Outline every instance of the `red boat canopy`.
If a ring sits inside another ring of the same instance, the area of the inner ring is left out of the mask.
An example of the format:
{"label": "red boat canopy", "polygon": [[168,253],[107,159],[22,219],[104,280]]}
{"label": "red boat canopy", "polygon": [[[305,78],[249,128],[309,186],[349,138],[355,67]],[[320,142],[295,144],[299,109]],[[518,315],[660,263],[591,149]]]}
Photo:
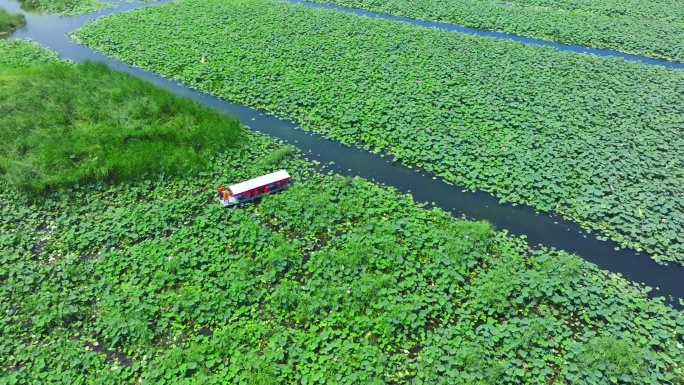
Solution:
{"label": "red boat canopy", "polygon": [[251,190],[278,182],[290,179],[290,175],[284,170],[280,170],[270,174],[265,175],[243,182],[229,186],[228,189],[232,195],[238,195]]}

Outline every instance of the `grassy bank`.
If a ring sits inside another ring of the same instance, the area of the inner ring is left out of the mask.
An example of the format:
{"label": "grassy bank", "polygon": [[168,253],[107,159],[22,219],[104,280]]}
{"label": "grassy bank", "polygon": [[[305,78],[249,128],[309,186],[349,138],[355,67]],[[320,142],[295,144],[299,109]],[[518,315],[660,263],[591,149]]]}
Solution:
{"label": "grassy bank", "polygon": [[29,8],[42,11],[49,13],[63,15],[75,15],[88,13],[112,7],[113,3],[95,0],[18,0],[22,5]]}
{"label": "grassy bank", "polygon": [[203,167],[214,153],[234,145],[239,141],[241,130],[237,120],[152,86],[131,76],[110,70],[105,64],[86,63],[75,65],[68,63],[55,63],[38,67],[0,69],[0,150],[0,175],[16,188],[29,192],[41,192],[49,188],[96,182],[112,182],[143,179],[150,175],[192,172]]}
{"label": "grassy bank", "polygon": [[305,128],[323,132],[347,142],[363,142],[363,147],[386,150],[404,162],[421,166],[451,183],[492,192],[503,201],[528,204],[542,211],[555,211],[591,230],[601,230],[622,245],[647,251],[658,260],[684,262],[684,238],[679,230],[684,227],[684,143],[681,135],[684,113],[681,90],[684,85],[684,72],[610,58],[594,57],[495,39],[476,37],[277,2],[253,0],[209,2],[216,12],[206,12],[207,2],[189,1],[142,9],[101,19],[74,33],[77,39],[108,54],[223,97],[292,118]]}
{"label": "grassy bank", "polygon": [[545,0],[484,1],[480,0],[399,0],[386,2],[370,0],[314,0],[314,2],[368,10],[398,16],[457,24],[469,27],[491,31],[499,31],[561,43],[608,49],[660,59],[684,62],[684,31],[682,27],[684,11],[684,6],[681,2],[669,1],[654,2],[645,0],[626,2],[615,0],[592,1],[582,0],[553,1]]}
{"label": "grassy bank", "polygon": [[[0,180],[0,356],[0,379],[9,384],[50,383],[93,384],[183,383],[294,384],[424,384],[619,383],[680,384],[684,379],[684,314],[647,297],[646,290],[562,252],[530,248],[522,241],[494,231],[488,224],[456,220],[440,210],[427,210],[415,204],[410,197],[372,183],[321,172],[269,137],[250,133],[240,147],[219,153],[201,172],[105,186],[97,183],[45,194],[32,204]],[[284,167],[293,174],[294,186],[258,202],[227,211],[215,202],[214,187]],[[105,100],[108,86],[104,80],[95,97]],[[100,71],[99,66],[85,65],[80,71]]]}
{"label": "grassy bank", "polygon": [[17,14],[9,12],[1,7],[0,10],[0,35],[6,34],[26,24],[26,18],[21,14]]}

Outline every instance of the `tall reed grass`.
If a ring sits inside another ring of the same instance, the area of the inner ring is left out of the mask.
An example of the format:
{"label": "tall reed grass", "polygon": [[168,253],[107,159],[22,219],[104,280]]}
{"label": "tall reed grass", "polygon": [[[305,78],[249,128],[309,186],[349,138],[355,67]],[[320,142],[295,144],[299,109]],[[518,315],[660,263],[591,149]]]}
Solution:
{"label": "tall reed grass", "polygon": [[26,24],[26,19],[22,14],[12,13],[0,7],[0,35],[6,34]]}
{"label": "tall reed grass", "polygon": [[241,137],[241,129],[237,119],[178,96],[124,73],[115,71],[101,63],[86,62],[81,64],[58,63],[26,68],[0,68],[0,174],[17,189],[28,192],[40,192],[48,189],[93,182],[113,182],[141,179],[158,173],[171,174],[187,173],[201,168],[212,155],[237,143]]}

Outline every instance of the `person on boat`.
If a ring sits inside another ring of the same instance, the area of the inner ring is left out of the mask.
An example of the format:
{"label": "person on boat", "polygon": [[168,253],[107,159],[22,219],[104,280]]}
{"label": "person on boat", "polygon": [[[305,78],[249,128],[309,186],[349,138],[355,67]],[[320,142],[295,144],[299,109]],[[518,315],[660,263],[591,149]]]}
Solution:
{"label": "person on boat", "polygon": [[228,201],[229,197],[229,195],[228,191],[224,191],[226,190],[222,191],[223,196],[223,200],[226,201]]}
{"label": "person on boat", "polygon": [[223,199],[224,186],[223,188],[223,186],[219,186],[218,189],[218,197],[219,199]]}

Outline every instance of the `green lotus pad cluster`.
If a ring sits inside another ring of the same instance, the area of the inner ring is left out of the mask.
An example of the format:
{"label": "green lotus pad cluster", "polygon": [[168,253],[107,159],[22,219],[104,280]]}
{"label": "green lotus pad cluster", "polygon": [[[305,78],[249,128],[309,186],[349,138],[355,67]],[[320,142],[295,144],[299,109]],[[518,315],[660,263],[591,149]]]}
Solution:
{"label": "green lotus pad cluster", "polygon": [[661,59],[684,62],[684,2],[671,0],[660,1],[580,0],[515,0],[511,1],[491,0],[398,0],[390,1],[368,0],[312,0],[313,2],[368,10],[398,16],[457,24],[469,27],[491,31],[498,31],[555,42],[607,49]]}
{"label": "green lotus pad cluster", "polygon": [[107,8],[112,8],[114,4],[110,2],[94,0],[18,0],[23,6],[32,9],[38,10],[49,13],[63,15],[75,15],[93,12]]}
{"label": "green lotus pad cluster", "polygon": [[[34,194],[53,188],[98,181],[111,182],[143,179],[147,176],[163,172],[170,174],[190,172],[202,168],[215,152],[234,146],[241,138],[242,131],[237,120],[213,109],[200,107],[196,103],[155,87],[132,76],[111,70],[104,64],[87,63],[75,64],[64,62],[22,68],[0,67],[0,176],[16,188]],[[31,50],[34,46],[26,45],[16,51]]]}
{"label": "green lotus pad cluster", "polygon": [[9,12],[3,8],[0,8],[0,36],[8,33],[26,24],[26,18],[21,14],[13,13]]}
{"label": "green lotus pad cluster", "polygon": [[657,260],[684,262],[684,158],[684,138],[680,133],[684,122],[684,72],[616,59],[562,52],[549,48],[412,26],[408,24],[265,0],[194,1],[189,0],[101,18],[72,34],[79,41],[125,61],[227,99],[289,117],[309,129],[371,149],[386,151],[405,163],[418,165],[451,183],[494,193],[502,202],[525,203],[543,211],[555,211],[589,229],[602,231],[621,245],[649,252]]}
{"label": "green lotus pad cluster", "polygon": [[23,67],[60,61],[57,54],[39,45],[27,40],[13,39],[0,39],[0,68]]}

